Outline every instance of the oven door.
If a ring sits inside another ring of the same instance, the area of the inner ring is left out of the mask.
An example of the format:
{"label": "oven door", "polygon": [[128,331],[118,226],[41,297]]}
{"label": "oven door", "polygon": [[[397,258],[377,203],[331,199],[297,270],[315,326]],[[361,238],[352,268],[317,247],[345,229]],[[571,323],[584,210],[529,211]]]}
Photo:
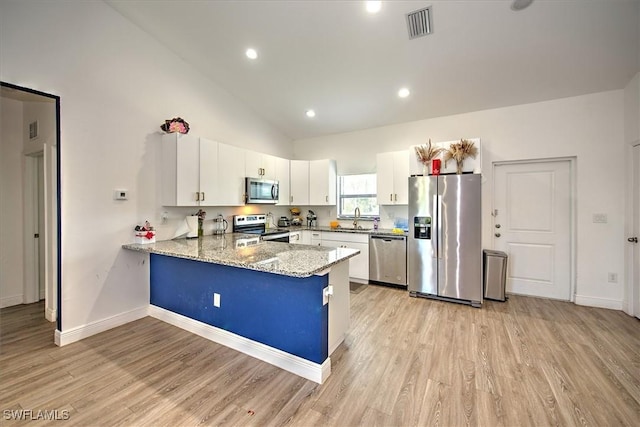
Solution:
{"label": "oven door", "polygon": [[289,233],[287,232],[285,233],[274,233],[263,235],[262,238],[263,241],[276,242],[282,242],[289,243]]}
{"label": "oven door", "polygon": [[245,180],[246,203],[251,204],[274,204],[278,202],[279,198],[279,183],[278,181],[247,177]]}

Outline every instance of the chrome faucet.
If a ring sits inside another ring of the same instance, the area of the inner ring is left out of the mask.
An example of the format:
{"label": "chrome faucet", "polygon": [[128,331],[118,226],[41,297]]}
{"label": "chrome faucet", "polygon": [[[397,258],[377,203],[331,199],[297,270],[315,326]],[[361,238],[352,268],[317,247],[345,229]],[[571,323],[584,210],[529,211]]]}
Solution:
{"label": "chrome faucet", "polygon": [[358,228],[358,219],[359,219],[361,214],[360,211],[359,207],[356,207],[354,213],[354,220],[353,224],[355,230],[356,229]]}

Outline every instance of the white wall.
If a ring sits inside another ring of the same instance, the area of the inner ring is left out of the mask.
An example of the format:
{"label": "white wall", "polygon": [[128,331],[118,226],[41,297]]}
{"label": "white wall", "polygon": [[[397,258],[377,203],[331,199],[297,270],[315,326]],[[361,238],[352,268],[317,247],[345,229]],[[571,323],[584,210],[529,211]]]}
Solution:
{"label": "white wall", "polygon": [[[156,164],[159,126],[165,119],[180,116],[189,122],[193,133],[223,142],[288,158],[292,155],[290,141],[246,106],[200,74],[102,2],[75,1],[71,2],[0,2],[0,79],[4,81],[54,94],[61,97],[62,259],[62,331],[70,331],[145,307],[149,297],[148,268],[142,255],[121,249],[121,244],[130,242],[133,225],[146,219],[159,224],[158,175]],[[117,188],[129,189],[131,198],[125,202],[113,201],[113,190]]]}
{"label": "white wall", "polygon": [[[434,141],[447,141],[462,138],[478,137],[482,140],[483,199],[483,242],[491,242],[492,164],[497,161],[575,156],[577,160],[577,276],[576,303],[621,309],[624,291],[625,273],[624,262],[625,186],[624,101],[623,91],[619,90],[570,98],[444,117],[294,142],[294,158],[305,159],[333,158],[337,160],[338,173],[375,172],[375,153],[406,149],[411,145],[426,143],[430,137]],[[592,213],[605,213],[608,217],[608,224],[593,224]],[[619,279],[617,284],[607,283],[607,272],[618,272]]]}
{"label": "white wall", "polygon": [[23,259],[24,246],[22,233],[23,225],[22,173],[23,111],[22,102],[2,97],[0,103],[1,126],[0,131],[0,308],[23,303],[24,266]]}

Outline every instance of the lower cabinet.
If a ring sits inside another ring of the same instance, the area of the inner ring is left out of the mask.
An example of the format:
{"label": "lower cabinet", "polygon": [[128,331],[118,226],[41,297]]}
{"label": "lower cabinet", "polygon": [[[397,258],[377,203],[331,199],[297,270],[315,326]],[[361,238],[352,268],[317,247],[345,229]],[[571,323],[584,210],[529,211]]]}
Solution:
{"label": "lower cabinet", "polygon": [[295,231],[290,231],[289,236],[289,244],[300,244],[311,245],[311,231],[307,230],[297,230]]}
{"label": "lower cabinet", "polygon": [[336,232],[321,232],[321,245],[328,247],[345,247],[360,250],[360,254],[354,257],[349,259],[349,273],[350,279],[357,281],[368,282],[369,278],[369,234]]}

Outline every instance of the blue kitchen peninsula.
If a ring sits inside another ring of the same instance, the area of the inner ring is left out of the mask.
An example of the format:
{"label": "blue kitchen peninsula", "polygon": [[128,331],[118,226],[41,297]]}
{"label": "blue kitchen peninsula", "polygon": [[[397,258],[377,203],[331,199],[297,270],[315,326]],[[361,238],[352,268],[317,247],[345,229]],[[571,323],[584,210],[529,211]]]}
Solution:
{"label": "blue kitchen peninsula", "polygon": [[330,355],[343,340],[349,325],[349,284],[348,259],[358,254],[358,250],[346,248],[333,248],[258,241],[255,236],[234,233],[197,238],[162,241],[151,244],[128,244],[122,248],[150,253],[150,315],[219,343],[255,357],[321,384],[331,372]]}

